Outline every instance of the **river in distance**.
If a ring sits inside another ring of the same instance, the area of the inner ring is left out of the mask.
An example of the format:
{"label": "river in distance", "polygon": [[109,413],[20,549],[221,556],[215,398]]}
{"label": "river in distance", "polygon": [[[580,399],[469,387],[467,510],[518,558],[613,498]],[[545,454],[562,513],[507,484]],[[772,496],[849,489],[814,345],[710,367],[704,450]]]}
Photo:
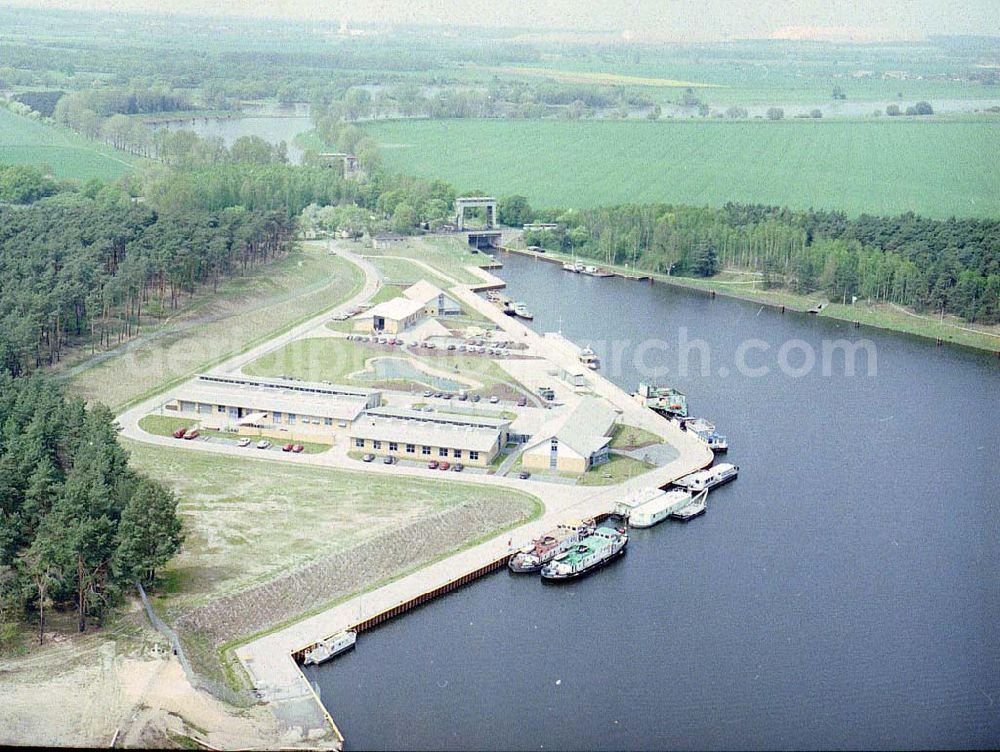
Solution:
{"label": "river in distance", "polygon": [[[585,579],[551,587],[536,577],[496,573],[360,636],[356,650],[308,673],[352,749],[927,748],[998,747],[1000,741],[1000,360],[911,338],[664,286],[569,274],[556,265],[505,255],[503,271],[511,296],[532,308],[537,331],[559,331],[579,344],[590,344],[602,358],[602,372],[629,392],[643,376],[686,392],[693,414],[711,419],[730,440],[729,461],[741,466],[738,480],[710,494],[707,514],[686,524],[671,521],[633,533],[626,557]],[[843,349],[823,369],[823,342],[867,340],[853,376],[845,374]],[[679,350],[691,355],[684,369]]]}

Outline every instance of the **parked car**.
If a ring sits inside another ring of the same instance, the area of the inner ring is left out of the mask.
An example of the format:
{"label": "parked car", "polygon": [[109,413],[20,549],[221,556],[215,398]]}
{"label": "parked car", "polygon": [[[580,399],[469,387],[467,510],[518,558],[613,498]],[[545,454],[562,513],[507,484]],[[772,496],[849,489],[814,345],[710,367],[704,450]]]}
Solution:
{"label": "parked car", "polygon": [[478,394],[474,394],[476,395],[472,395],[471,400],[474,402],[478,402],[481,400],[481,396]]}
{"label": "parked car", "polygon": [[256,448],[261,449],[269,449],[271,446],[271,442],[262,439],[256,444]]}
{"label": "parked car", "polygon": [[441,398],[443,395],[443,393],[439,391],[433,393],[433,397],[437,398]]}
{"label": "parked car", "polygon": [[304,446],[300,444],[295,444],[292,448],[292,452],[295,453],[302,453],[304,450]]}
{"label": "parked car", "polygon": [[449,393],[442,394],[442,398],[446,400],[451,400],[453,396],[453,395]]}
{"label": "parked car", "polygon": [[183,436],[184,440],[192,440],[198,438],[199,434],[199,429],[192,427],[185,432]]}
{"label": "parked car", "polygon": [[375,458],[376,457],[372,454],[368,453],[363,455],[362,460],[367,463],[368,463],[372,462]]}
{"label": "parked car", "polygon": [[425,398],[432,397],[434,393],[433,392],[432,390],[426,390],[422,393]]}
{"label": "parked car", "polygon": [[433,412],[434,410],[433,406],[428,405],[423,407],[423,411],[426,412]]}
{"label": "parked car", "polygon": [[288,443],[282,446],[282,451],[285,452],[291,452],[293,448],[294,444]]}
{"label": "parked car", "polygon": [[182,439],[189,428],[183,427],[173,430],[172,434],[173,438],[178,439]]}
{"label": "parked car", "polygon": [[462,344],[457,347],[458,352],[466,352],[466,345]]}
{"label": "parked car", "polygon": [[388,455],[390,456],[386,456],[383,460],[383,464],[390,465],[394,464],[395,460],[394,456]]}
{"label": "parked car", "polygon": [[427,465],[428,469],[433,469],[431,470],[437,469],[439,465],[438,461],[434,460],[430,460]]}
{"label": "parked car", "polygon": [[248,447],[251,442],[250,438],[244,437],[237,442],[238,447]]}
{"label": "parked car", "polygon": [[530,472],[526,471],[527,470],[523,470],[518,473],[518,478],[524,480],[522,479],[526,479],[530,478]]}
{"label": "parked car", "polygon": [[450,351],[455,351],[456,349],[456,345],[452,343],[447,345],[447,350]]}
{"label": "parked car", "polygon": [[449,462],[445,461],[444,461],[439,464],[438,469],[444,471],[445,471],[449,470],[450,466]]}
{"label": "parked car", "polygon": [[489,400],[491,404],[496,404],[500,402],[499,397],[495,395],[491,395],[489,399]]}
{"label": "parked car", "polygon": [[456,472],[462,472],[464,469],[464,465],[461,463],[456,463],[456,464],[452,466],[452,470]]}
{"label": "parked car", "polygon": [[522,407],[526,406],[527,402],[526,397],[522,396],[518,398],[517,403],[518,406]]}

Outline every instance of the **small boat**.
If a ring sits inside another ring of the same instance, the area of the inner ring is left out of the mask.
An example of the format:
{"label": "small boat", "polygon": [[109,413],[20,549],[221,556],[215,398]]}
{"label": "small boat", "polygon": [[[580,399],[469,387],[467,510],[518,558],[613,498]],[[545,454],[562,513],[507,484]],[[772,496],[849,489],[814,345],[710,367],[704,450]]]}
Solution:
{"label": "small boat", "polygon": [[594,526],[592,521],[573,521],[558,525],[555,529],[548,532],[537,538],[509,559],[508,564],[509,569],[515,573],[531,573],[539,571],[546,563],[559,554],[565,551],[593,532]]}
{"label": "small boat", "polygon": [[568,271],[575,273],[582,273],[585,267],[581,262],[575,260],[571,263],[563,263],[563,270]]}
{"label": "small boat", "polygon": [[358,634],[354,631],[343,631],[317,643],[305,653],[303,665],[318,665],[354,647]]}
{"label": "small boat", "polygon": [[595,370],[599,368],[600,362],[598,357],[592,348],[588,345],[581,350],[579,355],[579,359],[581,363],[590,369]]}
{"label": "small boat", "polygon": [[714,488],[737,478],[739,467],[728,463],[722,463],[701,471],[695,472],[676,480],[674,484],[679,487],[695,492]]}
{"label": "small boat", "polygon": [[576,578],[592,572],[624,554],[628,541],[628,536],[624,528],[618,529],[603,526],[596,529],[593,534],[581,540],[579,544],[569,550],[558,555],[541,569],[541,577],[547,581],[563,581]]}
{"label": "small boat", "polygon": [[682,421],[682,427],[696,436],[708,445],[711,450],[716,453],[724,453],[728,451],[728,442],[727,437],[717,432],[715,425],[708,421],[700,418],[694,419],[689,418]]}
{"label": "small boat", "polygon": [[613,276],[611,273],[592,265],[588,265],[583,268],[582,273],[595,277],[608,277]]}
{"label": "small boat", "polygon": [[671,514],[671,518],[686,522],[704,513],[707,508],[707,489],[692,498],[690,503]]}
{"label": "small boat", "polygon": [[525,303],[521,302],[517,302],[513,304],[513,313],[517,316],[529,320],[533,320],[533,314],[528,309]]}
{"label": "small boat", "polygon": [[691,492],[684,490],[671,490],[661,496],[634,509],[629,516],[629,526],[637,528],[645,528],[654,526],[672,514],[689,505],[692,499]]}

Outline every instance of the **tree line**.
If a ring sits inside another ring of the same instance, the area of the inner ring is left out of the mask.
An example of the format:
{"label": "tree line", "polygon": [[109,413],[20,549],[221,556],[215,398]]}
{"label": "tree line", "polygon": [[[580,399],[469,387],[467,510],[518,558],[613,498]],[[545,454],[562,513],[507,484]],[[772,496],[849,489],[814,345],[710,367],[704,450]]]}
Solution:
{"label": "tree line", "polygon": [[17,636],[17,624],[31,614],[37,615],[39,643],[44,639],[47,611],[75,609],[77,630],[83,632],[90,618],[100,619],[134,582],[152,583],[158,571],[178,550],[183,540],[175,496],[160,484],[128,468],[128,453],[119,445],[111,413],[101,405],[86,410],[81,400],[66,400],[53,384],[39,377],[15,378],[0,372],[0,646]]}
{"label": "tree line", "polygon": [[139,333],[142,323],[167,314],[202,285],[217,286],[220,280],[285,254],[293,228],[286,212],[263,207],[246,208],[236,202],[201,209],[196,201],[158,207],[130,200],[117,189],[92,183],[86,191],[66,192],[25,205],[0,205],[0,277],[5,281],[0,293],[0,370],[16,375],[59,361],[67,344],[90,342],[92,347],[113,345]]}
{"label": "tree line", "polygon": [[918,310],[955,314],[971,322],[1000,323],[1000,219],[963,219],[933,220],[909,213],[890,217],[863,215],[853,219],[840,212],[804,211],[754,205],[728,204],[722,207],[697,207],[656,204],[604,207],[575,211],[549,210],[532,214],[537,221],[559,222],[559,230],[524,233],[527,244],[564,250],[611,264],[623,264],[668,274],[711,276],[724,267],[761,273],[764,286],[781,286],[799,293],[822,292],[843,303],[856,297],[908,306]]}

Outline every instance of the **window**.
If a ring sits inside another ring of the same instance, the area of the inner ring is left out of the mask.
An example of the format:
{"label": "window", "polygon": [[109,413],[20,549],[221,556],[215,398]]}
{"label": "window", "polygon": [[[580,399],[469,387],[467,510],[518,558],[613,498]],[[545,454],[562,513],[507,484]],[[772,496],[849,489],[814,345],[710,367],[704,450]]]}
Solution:
{"label": "window", "polygon": [[478,460],[479,458],[479,452],[477,451],[470,451],[469,456],[470,460]]}
{"label": "window", "polygon": [[392,451],[398,451],[398,443],[396,442],[389,442],[389,450]]}
{"label": "window", "polygon": [[427,446],[423,446],[422,449],[422,454],[425,455],[430,455],[431,453],[431,447]]}
{"label": "window", "polygon": [[323,419],[324,425],[328,426],[332,426],[333,422],[333,418],[327,417]]}
{"label": "window", "polygon": [[355,446],[358,448],[364,448],[365,444],[365,440],[362,438],[356,438],[355,441]]}
{"label": "window", "polygon": [[406,452],[409,453],[415,453],[415,445],[413,444],[406,444]]}
{"label": "window", "polygon": [[462,450],[458,449],[453,449],[453,457],[457,458],[461,458],[462,456]]}
{"label": "window", "polygon": [[438,451],[439,456],[443,457],[447,457],[448,455],[448,449],[443,447],[440,447]]}
{"label": "window", "polygon": [[381,441],[379,440],[373,440],[373,448],[376,449],[380,449],[381,447]]}
{"label": "window", "polygon": [[287,421],[289,425],[292,425],[296,423],[296,414],[292,413],[288,413],[287,417]]}
{"label": "window", "polygon": [[272,416],[273,422],[277,423],[281,423],[282,413],[279,411],[274,411],[273,413],[272,411]]}
{"label": "window", "polygon": [[223,405],[218,405],[217,408],[217,412],[221,413],[225,413],[226,409],[227,408]]}

